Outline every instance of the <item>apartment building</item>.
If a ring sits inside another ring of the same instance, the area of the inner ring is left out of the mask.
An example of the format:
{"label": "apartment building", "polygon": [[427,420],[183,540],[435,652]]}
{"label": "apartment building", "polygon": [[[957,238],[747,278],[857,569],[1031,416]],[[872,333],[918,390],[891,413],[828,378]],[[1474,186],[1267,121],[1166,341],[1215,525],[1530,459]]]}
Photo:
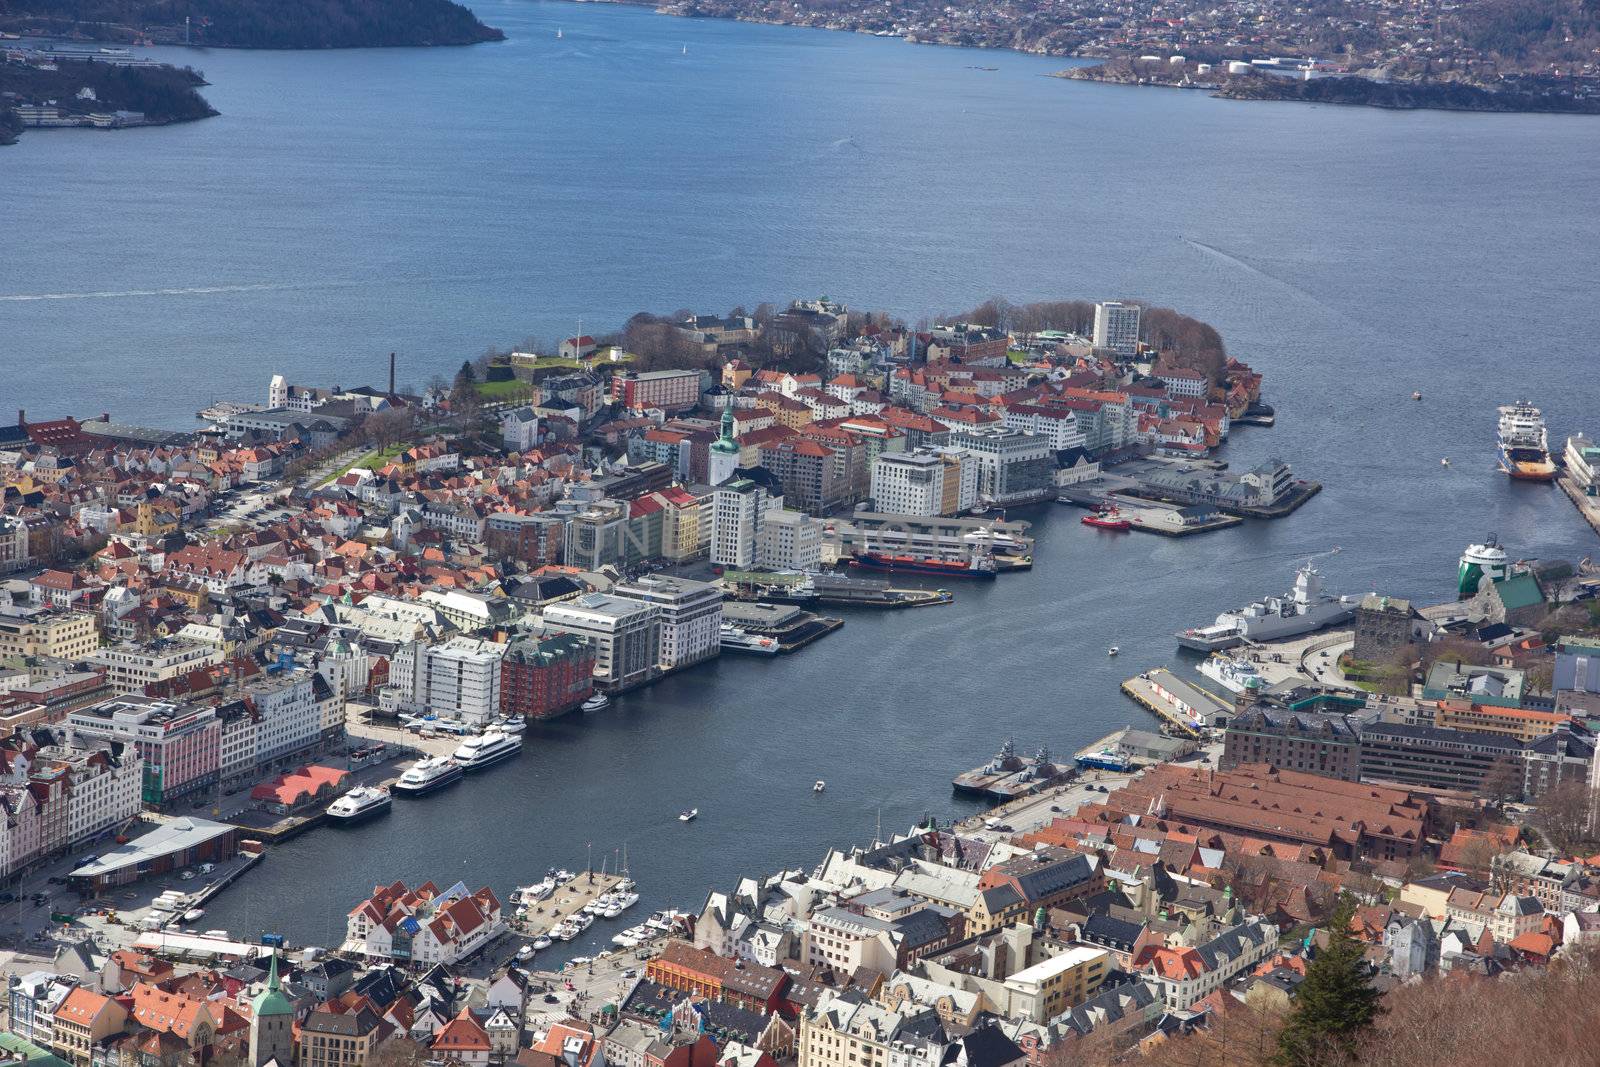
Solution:
{"label": "apartment building", "polygon": [[526,637],[510,642],[501,661],[501,709],[505,714],[531,719],[549,718],[574,709],[593,694],[595,650],[587,638],[577,634],[557,633],[538,637]]}
{"label": "apartment building", "polygon": [[1014,973],[1003,982],[1010,995],[1010,1018],[1037,1023],[1045,1023],[1096,995],[1115,962],[1111,953],[1103,949],[1082,945],[1074,946]]}
{"label": "apartment building", "polygon": [[1279,931],[1276,925],[1261,919],[1254,919],[1223,931],[1205,943],[1191,947],[1157,947],[1141,964],[1146,978],[1154,986],[1159,998],[1169,1011],[1189,1009],[1198,1001],[1219,989],[1240,973],[1252,968],[1276,949]]}
{"label": "apartment building", "polygon": [[946,470],[942,459],[930,451],[918,450],[913,452],[887,453],[881,455],[872,463],[869,493],[876,512],[925,516],[946,515],[944,485]]}
{"label": "apartment building", "polygon": [[179,641],[157,641],[145,645],[130,643],[100,650],[87,658],[91,665],[104,668],[107,682],[116,692],[124,694],[142,694],[148,686],[168,681],[223,662],[226,654],[216,645]]}
{"label": "apartment building", "polygon": [[0,607],[0,659],[47,657],[68,660],[76,660],[91,656],[99,646],[98,619],[93,613],[73,610],[61,611],[42,606],[13,605]]}
{"label": "apartment building", "polygon": [[426,654],[424,703],[434,714],[475,726],[484,726],[500,717],[502,705],[502,661],[508,646],[475,638],[457,637],[429,649]]}
{"label": "apartment building", "polygon": [[158,807],[216,784],[219,775],[221,726],[214,707],[126,695],[70,713],[66,723],[81,737],[119,742],[131,747],[143,764],[141,799],[146,804]]}
{"label": "apartment building", "polygon": [[757,545],[757,565],[772,570],[812,572],[819,570],[821,566],[822,523],[802,512],[781,508],[767,510],[763,517]]}
{"label": "apartment building", "polygon": [[1094,348],[1108,350],[1129,359],[1138,353],[1141,309],[1138,305],[1116,301],[1106,301],[1095,304],[1092,339]]}

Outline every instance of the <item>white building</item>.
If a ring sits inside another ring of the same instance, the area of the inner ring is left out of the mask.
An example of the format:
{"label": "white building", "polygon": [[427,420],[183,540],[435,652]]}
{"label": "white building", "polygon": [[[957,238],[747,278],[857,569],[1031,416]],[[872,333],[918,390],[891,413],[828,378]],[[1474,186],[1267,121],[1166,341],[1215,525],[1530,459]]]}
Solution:
{"label": "white building", "polygon": [[930,451],[918,450],[910,453],[883,453],[872,463],[870,489],[874,509],[879,512],[906,515],[937,516],[943,513],[945,463]]}
{"label": "white building", "polygon": [[146,645],[129,644],[100,650],[87,658],[90,664],[105,668],[107,683],[119,694],[136,694],[144,692],[147,686],[172,679],[224,661],[223,650],[211,645],[171,641],[162,641]]}
{"label": "white building", "polygon": [[1114,301],[1099,302],[1095,309],[1093,329],[1093,345],[1095,349],[1107,349],[1125,357],[1131,357],[1137,354],[1139,337],[1140,309],[1137,305]]}
{"label": "white building", "polygon": [[1049,441],[1051,448],[1058,451],[1070,448],[1083,447],[1086,441],[1086,435],[1079,427],[1075,413],[1070,408],[1033,405],[1014,405],[1006,411],[1002,424],[1007,428],[1042,437]]}
{"label": "white building", "polygon": [[278,762],[288,763],[319,744],[323,734],[323,695],[330,692],[325,680],[312,671],[304,669],[279,669],[260,678],[254,679],[243,686],[243,699],[254,710],[257,723],[255,734],[255,764],[263,770]]}
{"label": "white building", "polygon": [[507,646],[484,640],[458,636],[427,651],[424,703],[435,714],[472,725],[482,726],[500,717],[501,689],[501,663]]}
{"label": "white building", "polygon": [[774,570],[813,572],[821,568],[822,522],[802,512],[775,507],[764,514],[758,543],[757,560],[760,566]]}
{"label": "white building", "polygon": [[756,564],[764,515],[773,504],[765,489],[748,479],[736,479],[717,487],[713,497],[711,551],[711,561],[715,564],[736,569],[748,569]]}
{"label": "white building", "polygon": [[575,633],[590,639],[596,648],[595,679],[600,688],[616,690],[648,680],[659,673],[661,637],[660,608],[656,605],[614,595],[593,593],[568,601],[547,605],[542,613],[545,629]]}
{"label": "white building", "polygon": [[704,661],[720,654],[720,633],[723,614],[721,589],[712,584],[662,575],[650,575],[615,586],[615,596],[654,605],[659,609],[660,641],[660,666],[669,671]]}
{"label": "white building", "polygon": [[503,446],[510,452],[525,452],[531,450],[537,444],[539,433],[539,418],[531,406],[524,405],[506,412],[501,418],[501,433]]}

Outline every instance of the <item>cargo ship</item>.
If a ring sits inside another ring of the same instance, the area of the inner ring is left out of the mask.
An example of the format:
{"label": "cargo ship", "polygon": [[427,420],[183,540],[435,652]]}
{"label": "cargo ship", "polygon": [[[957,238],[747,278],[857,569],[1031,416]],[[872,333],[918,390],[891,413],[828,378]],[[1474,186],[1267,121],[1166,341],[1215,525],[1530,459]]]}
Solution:
{"label": "cargo ship", "polygon": [[997,572],[995,561],[989,556],[975,554],[966,560],[943,560],[904,554],[892,554],[877,552],[865,552],[857,555],[850,560],[850,566],[856,568],[938,576],[980,579],[995,579]]}
{"label": "cargo ship", "polygon": [[1555,467],[1548,448],[1547,430],[1541,411],[1523,399],[1516,403],[1500,407],[1498,431],[1499,461],[1501,470],[1513,479],[1532,481],[1553,481],[1555,474]]}

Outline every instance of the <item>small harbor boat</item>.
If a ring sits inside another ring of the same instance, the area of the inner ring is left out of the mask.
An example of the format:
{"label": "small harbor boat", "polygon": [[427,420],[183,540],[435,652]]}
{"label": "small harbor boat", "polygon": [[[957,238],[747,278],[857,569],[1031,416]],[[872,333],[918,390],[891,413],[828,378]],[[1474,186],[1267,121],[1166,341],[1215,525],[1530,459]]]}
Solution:
{"label": "small harbor boat", "polygon": [[1117,656],[1120,652],[1119,646],[1114,645],[1109,647],[1107,654],[1108,656],[1113,657]]}
{"label": "small harbor boat", "polygon": [[558,28],[556,35],[556,39],[563,39],[563,33],[562,29]]}
{"label": "small harbor boat", "polygon": [[1127,531],[1132,529],[1132,521],[1122,515],[1115,505],[1107,504],[1090,514],[1083,516],[1080,520],[1082,524],[1101,529],[1116,531]]}
{"label": "small harbor boat", "polygon": [[531,941],[531,947],[538,951],[551,947],[552,939],[547,935],[540,935]]}
{"label": "small harbor boat", "polygon": [[524,944],[517,950],[516,957],[519,961],[524,961],[531,960],[534,956],[536,951],[532,944]]}
{"label": "small harbor boat", "polygon": [[1420,401],[1424,398],[1420,391],[1414,391],[1411,398],[1414,401]]}
{"label": "small harbor boat", "polygon": [[494,728],[513,736],[522,734],[526,731],[527,725],[526,720],[519,716],[507,716],[494,724]]}
{"label": "small harbor boat", "polygon": [[697,807],[681,811],[678,817],[679,821],[687,823],[698,817],[699,812]]}
{"label": "small harbor boat", "polygon": [[597,693],[584,701],[580,706],[580,710],[584,712],[592,712],[602,710],[609,706],[611,702],[608,696],[602,693]]}
{"label": "small harbor boat", "polygon": [[1441,459],[1440,463],[1442,467],[1447,468],[1451,467],[1451,460],[1447,457]]}
{"label": "small harbor boat", "polygon": [[392,798],[388,790],[368,787],[357,787],[332,803],[326,811],[330,820],[345,824],[352,824],[388,812],[392,806]]}
{"label": "small harbor boat", "polygon": [[198,921],[205,915],[205,911],[200,908],[193,908],[183,913],[182,917],[182,921],[186,923],[193,923]]}
{"label": "small harbor boat", "polygon": [[826,787],[825,780],[819,779],[814,782],[813,789],[813,793],[822,793]]}

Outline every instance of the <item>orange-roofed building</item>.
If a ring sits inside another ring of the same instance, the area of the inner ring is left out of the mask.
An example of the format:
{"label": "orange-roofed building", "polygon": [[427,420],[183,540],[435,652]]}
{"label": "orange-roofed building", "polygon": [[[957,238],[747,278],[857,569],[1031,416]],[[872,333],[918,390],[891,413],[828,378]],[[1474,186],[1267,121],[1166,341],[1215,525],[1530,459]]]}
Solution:
{"label": "orange-roofed building", "polygon": [[488,1033],[466,1008],[461,1013],[451,1020],[435,1035],[431,1048],[434,1058],[446,1064],[458,1064],[462,1067],[485,1067],[489,1064],[492,1048]]}
{"label": "orange-roofed building", "polygon": [[122,1031],[129,1015],[123,1002],[82,987],[72,990],[54,1013],[52,1048],[57,1054],[77,1067],[89,1067],[95,1045]]}

